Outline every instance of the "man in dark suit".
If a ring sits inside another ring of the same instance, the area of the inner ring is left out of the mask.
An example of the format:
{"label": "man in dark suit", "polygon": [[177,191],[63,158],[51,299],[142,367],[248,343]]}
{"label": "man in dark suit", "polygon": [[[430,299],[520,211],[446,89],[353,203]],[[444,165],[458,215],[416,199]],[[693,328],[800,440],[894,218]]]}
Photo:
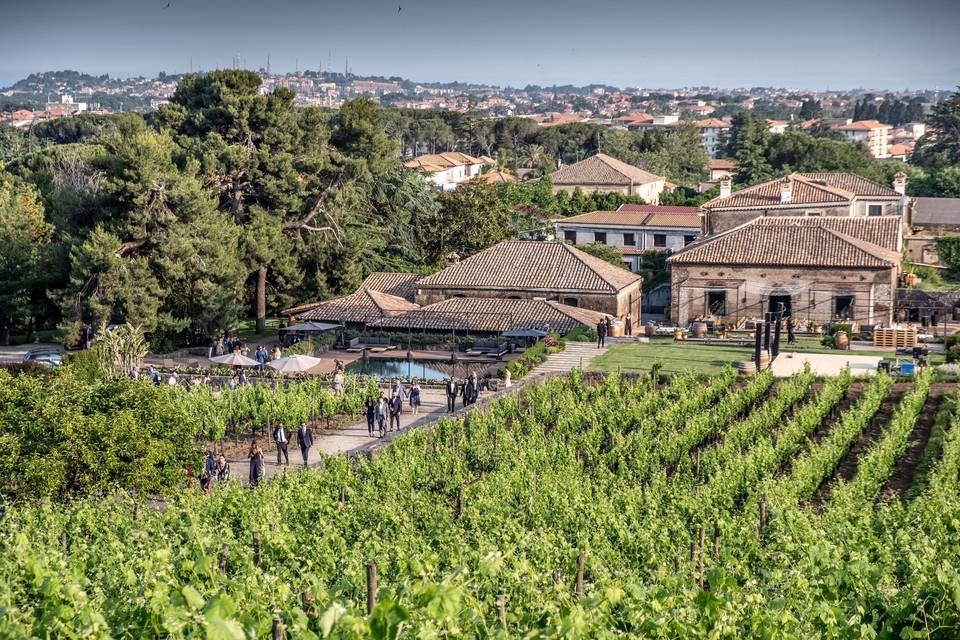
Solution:
{"label": "man in dark suit", "polygon": [[477,401],[479,394],[479,381],[476,372],[471,372],[469,377],[464,383],[464,402],[465,406],[468,404],[472,404]]}
{"label": "man in dark suit", "polygon": [[273,433],[273,438],[277,447],[277,464],[281,464],[281,454],[285,460],[286,465],[289,465],[288,445],[289,443],[289,432],[285,427],[282,422],[278,421]]}
{"label": "man in dark suit", "polygon": [[400,415],[402,411],[403,403],[401,396],[395,392],[391,394],[391,397],[389,403],[390,431],[394,431],[394,425],[399,432],[400,429]]}
{"label": "man in dark suit", "polygon": [[297,443],[302,455],[304,467],[308,465],[309,449],[312,447],[313,443],[312,431],[306,423],[300,425],[297,432]]}
{"label": "man in dark suit", "polygon": [[458,393],[457,384],[453,377],[447,379],[446,388],[446,393],[449,412],[455,412],[455,404]]}
{"label": "man in dark suit", "polygon": [[600,348],[604,346],[607,333],[608,326],[605,320],[601,319],[598,323],[596,327],[597,337],[597,348]]}

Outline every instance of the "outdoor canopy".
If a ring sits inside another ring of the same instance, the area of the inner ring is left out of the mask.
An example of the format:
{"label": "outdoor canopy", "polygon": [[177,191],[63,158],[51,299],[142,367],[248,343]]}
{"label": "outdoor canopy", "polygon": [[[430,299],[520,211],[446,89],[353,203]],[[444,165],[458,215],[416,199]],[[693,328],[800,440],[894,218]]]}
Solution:
{"label": "outdoor canopy", "polygon": [[501,334],[502,336],[507,337],[541,338],[547,336],[548,332],[544,330],[534,329],[513,329],[515,330],[506,331]]}
{"label": "outdoor canopy", "polygon": [[267,363],[267,366],[284,373],[300,373],[308,371],[321,363],[321,359],[315,357],[304,355],[294,355],[292,356],[280,358]]}
{"label": "outdoor canopy", "polygon": [[341,328],[341,325],[337,324],[314,322],[306,322],[287,326],[279,331],[292,332],[302,332],[306,333],[311,332],[323,332]]}
{"label": "outdoor canopy", "polygon": [[249,367],[254,366],[258,366],[258,362],[248,357],[235,353],[232,353],[224,355],[210,358],[211,361],[220,364],[232,366],[244,366]]}

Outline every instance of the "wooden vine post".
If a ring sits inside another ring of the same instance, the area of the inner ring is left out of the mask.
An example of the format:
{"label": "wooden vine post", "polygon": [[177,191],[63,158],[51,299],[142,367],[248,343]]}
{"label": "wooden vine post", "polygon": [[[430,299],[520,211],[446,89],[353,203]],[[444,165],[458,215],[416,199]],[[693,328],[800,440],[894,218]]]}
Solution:
{"label": "wooden vine post", "polygon": [[255,530],[252,534],[252,547],[253,561],[255,566],[260,566],[261,562],[261,551],[260,540],[258,535]]}
{"label": "wooden vine post", "polygon": [[719,521],[716,521],[715,524],[713,540],[713,547],[712,556],[715,561],[719,559],[720,545],[721,534]]}
{"label": "wooden vine post", "polygon": [[582,598],[584,591],[584,577],[585,555],[584,551],[580,551],[577,561],[577,566],[575,587],[575,591],[577,598]]}
{"label": "wooden vine post", "polygon": [[705,535],[704,527],[701,525],[698,531],[698,543],[699,551],[697,555],[697,570],[699,585],[702,590],[705,584],[704,567],[704,557]]}
{"label": "wooden vine post", "polygon": [[375,563],[367,563],[367,611],[368,615],[371,614],[376,604],[377,584],[377,569]]}
{"label": "wooden vine post", "polygon": [[308,618],[313,618],[317,617],[317,613],[314,602],[314,596],[310,590],[303,590],[301,596],[302,608]]}
{"label": "wooden vine post", "polygon": [[500,594],[496,596],[496,606],[498,622],[502,628],[506,629],[506,615],[505,594]]}
{"label": "wooden vine post", "polygon": [[229,545],[226,543],[224,543],[221,551],[219,563],[219,569],[221,574],[226,575],[227,571],[229,555]]}
{"label": "wooden vine post", "polygon": [[278,616],[273,618],[272,632],[272,636],[273,640],[286,640],[286,633],[285,626],[282,621]]}

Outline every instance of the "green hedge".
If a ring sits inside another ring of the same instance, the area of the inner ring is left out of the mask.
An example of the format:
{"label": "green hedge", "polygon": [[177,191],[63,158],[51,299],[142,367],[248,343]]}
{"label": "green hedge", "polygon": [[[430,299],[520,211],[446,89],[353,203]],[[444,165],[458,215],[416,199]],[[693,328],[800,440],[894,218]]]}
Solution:
{"label": "green hedge", "polygon": [[531,370],[545,361],[548,355],[561,351],[565,348],[565,343],[557,333],[551,333],[547,337],[525,350],[521,355],[510,362],[498,372],[499,377],[503,379],[505,370],[510,370],[512,379],[519,379],[529,374]]}

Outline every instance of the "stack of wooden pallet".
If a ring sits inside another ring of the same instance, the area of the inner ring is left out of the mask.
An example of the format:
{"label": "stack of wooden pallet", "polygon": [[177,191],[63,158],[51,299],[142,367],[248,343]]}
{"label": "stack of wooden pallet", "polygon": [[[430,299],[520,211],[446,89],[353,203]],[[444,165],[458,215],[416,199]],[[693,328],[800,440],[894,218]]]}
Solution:
{"label": "stack of wooden pallet", "polygon": [[876,328],[873,333],[873,346],[886,349],[894,350],[900,348],[907,348],[916,346],[917,342],[917,332],[915,328],[908,328],[904,329],[896,328]]}

